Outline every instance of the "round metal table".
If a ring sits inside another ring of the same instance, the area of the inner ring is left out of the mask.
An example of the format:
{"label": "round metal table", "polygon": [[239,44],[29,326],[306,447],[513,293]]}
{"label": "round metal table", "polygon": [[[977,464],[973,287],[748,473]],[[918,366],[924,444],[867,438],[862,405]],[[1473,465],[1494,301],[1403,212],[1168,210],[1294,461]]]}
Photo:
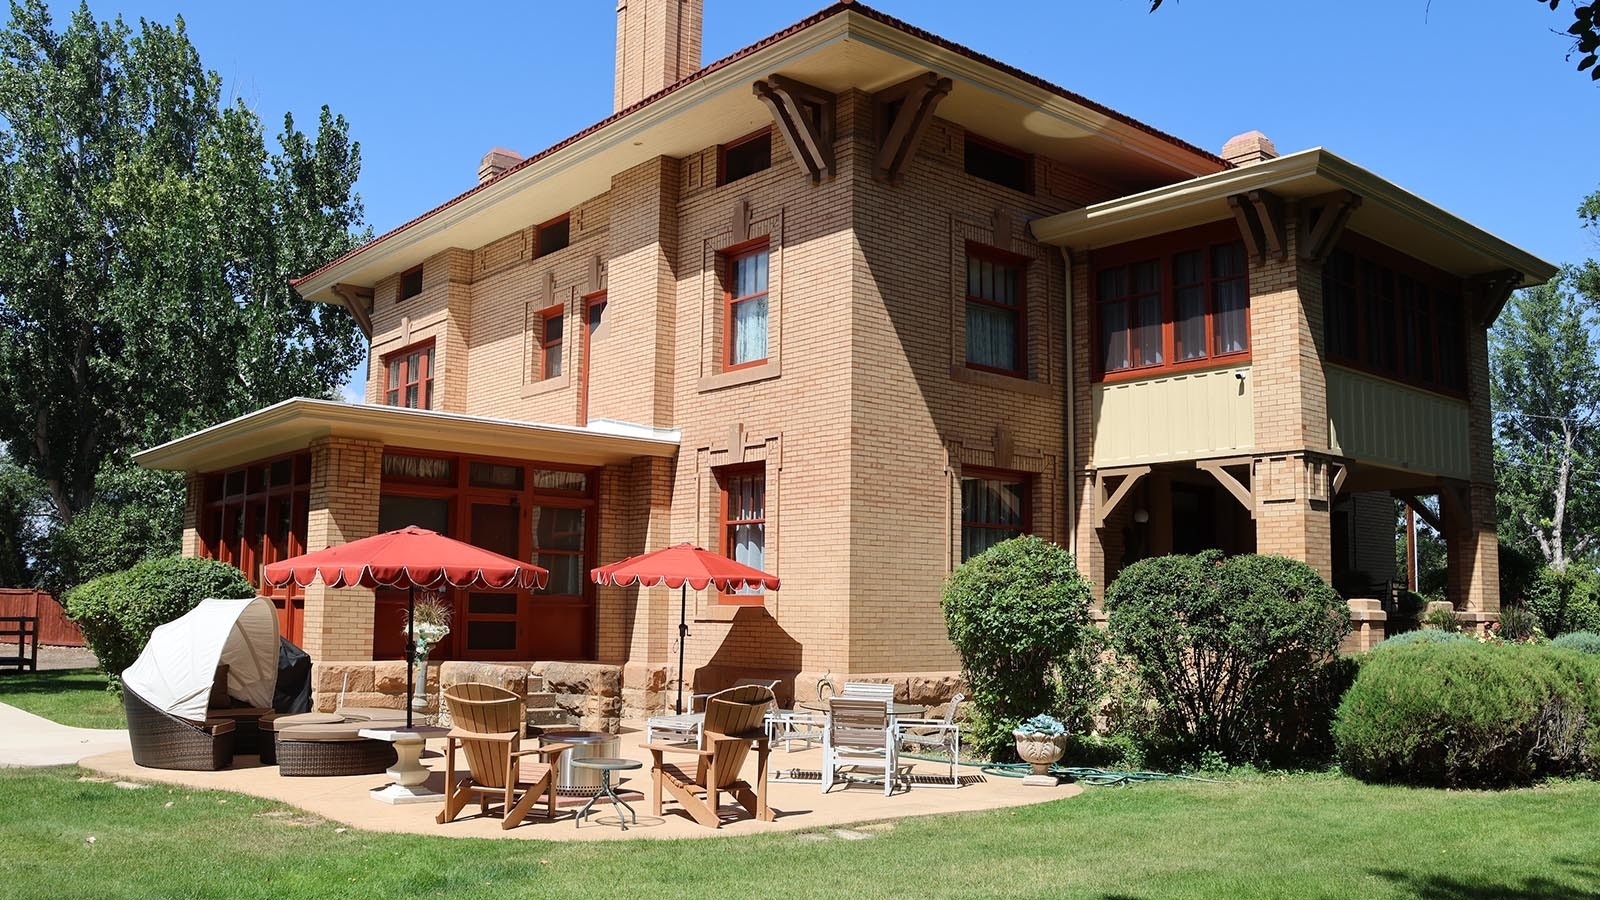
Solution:
{"label": "round metal table", "polygon": [[[910,717],[922,715],[927,708],[923,705],[896,701],[888,704],[888,714],[892,717]],[[832,699],[846,699],[851,700],[871,698],[835,697],[830,699],[805,701],[797,704],[801,708],[814,711],[825,712],[830,712]]]}
{"label": "round metal table", "polygon": [[637,814],[630,805],[618,797],[614,790],[611,779],[611,772],[642,769],[642,763],[636,760],[613,757],[589,757],[572,760],[574,765],[583,768],[598,771],[601,779],[601,790],[590,798],[576,814],[574,818],[575,829],[587,817],[596,801],[603,795],[609,798],[619,818],[619,824],[623,832],[627,830],[627,820],[622,811],[624,807],[632,815],[633,821],[637,825]]}

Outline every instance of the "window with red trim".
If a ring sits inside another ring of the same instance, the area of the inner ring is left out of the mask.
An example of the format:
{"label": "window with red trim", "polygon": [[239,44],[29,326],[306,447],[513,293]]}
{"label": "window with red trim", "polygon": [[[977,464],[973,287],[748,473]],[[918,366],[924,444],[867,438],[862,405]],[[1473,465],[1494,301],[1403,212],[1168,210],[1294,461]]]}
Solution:
{"label": "window with red trim", "polygon": [[563,308],[559,305],[548,308],[540,313],[539,326],[539,344],[537,378],[541,380],[559,377],[562,373],[564,325]]}
{"label": "window with red trim", "polygon": [[[764,464],[752,467],[742,466],[718,470],[719,498],[719,531],[722,554],[743,564],[762,571],[766,571],[766,540],[765,477]],[[736,605],[759,605],[763,598],[763,591],[758,587],[740,591],[728,592],[721,597],[721,602]]]}
{"label": "window with red trim", "polygon": [[1201,366],[1218,361],[1234,361],[1249,358],[1249,293],[1247,263],[1242,242],[1227,241],[1169,250],[1153,246],[1147,255],[1132,251],[1134,258],[1121,262],[1130,252],[1113,253],[1116,264],[1097,266],[1094,276],[1097,375]]}
{"label": "window with red trim", "polygon": [[384,395],[384,404],[392,406],[425,409],[431,409],[432,401],[433,359],[434,341],[428,341],[387,355],[384,359],[386,377]]}
{"label": "window with red trim", "polygon": [[971,368],[1023,377],[1027,377],[1028,365],[1026,347],[1026,260],[993,248],[969,244],[966,259],[966,301],[965,305],[966,363]]}
{"label": "window with red trim", "polygon": [[1465,327],[1461,299],[1449,277],[1428,272],[1421,264],[1378,249],[1356,250],[1341,246],[1330,255],[1323,272],[1324,332],[1327,359],[1387,378],[1438,391],[1457,394],[1465,392]]}
{"label": "window with red trim", "polygon": [[724,185],[772,167],[772,130],[768,128],[719,146],[719,185]]}
{"label": "window with red trim", "polygon": [[401,273],[397,287],[397,302],[408,299],[421,293],[423,286],[423,267],[419,265]]}
{"label": "window with red trim", "polygon": [[759,245],[726,255],[726,272],[724,322],[724,368],[729,370],[764,363],[769,356],[768,289],[770,255],[768,246],[764,242]]}
{"label": "window with red trim", "polygon": [[1005,540],[1025,534],[1031,529],[1031,478],[1027,474],[994,470],[979,470],[967,469],[961,480],[961,558],[963,562]]}
{"label": "window with red trim", "polygon": [[536,257],[542,257],[568,247],[570,240],[570,215],[563,215],[537,226],[536,231]]}
{"label": "window with red trim", "polygon": [[964,140],[964,170],[970,175],[1025,193],[1033,193],[1033,159],[1031,155],[1004,145],[969,133]]}

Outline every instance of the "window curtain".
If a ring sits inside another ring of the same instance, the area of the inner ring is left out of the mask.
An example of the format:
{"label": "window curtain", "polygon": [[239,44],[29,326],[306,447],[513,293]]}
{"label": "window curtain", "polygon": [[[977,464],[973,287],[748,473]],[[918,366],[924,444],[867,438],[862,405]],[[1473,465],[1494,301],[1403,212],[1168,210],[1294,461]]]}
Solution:
{"label": "window curtain", "polygon": [[968,301],[966,319],[967,360],[973,364],[1011,371],[1018,369],[1016,356],[1017,336],[1017,313],[984,304]]}
{"label": "window curtain", "polygon": [[[727,485],[727,520],[732,523],[729,527],[728,546],[731,557],[737,562],[765,572],[765,519],[764,504],[765,480],[760,474],[730,478]],[[758,587],[732,592],[740,594],[759,594],[762,590]]]}
{"label": "window curtain", "polygon": [[739,302],[733,306],[733,338],[731,350],[731,364],[736,365],[762,360],[768,357],[768,299],[764,296]]}
{"label": "window curtain", "polygon": [[1242,352],[1248,349],[1248,328],[1249,300],[1243,247],[1239,244],[1229,244],[1213,248],[1212,255],[1213,293],[1213,352],[1218,355]]}
{"label": "window curtain", "polygon": [[963,561],[983,552],[1001,541],[1017,536],[1024,526],[1024,482],[1012,482],[995,479],[962,478],[962,557]]}
{"label": "window curtain", "polygon": [[1179,362],[1206,357],[1206,301],[1204,289],[1204,254],[1198,250],[1175,254],[1173,260],[1175,313],[1176,317],[1175,352]]}

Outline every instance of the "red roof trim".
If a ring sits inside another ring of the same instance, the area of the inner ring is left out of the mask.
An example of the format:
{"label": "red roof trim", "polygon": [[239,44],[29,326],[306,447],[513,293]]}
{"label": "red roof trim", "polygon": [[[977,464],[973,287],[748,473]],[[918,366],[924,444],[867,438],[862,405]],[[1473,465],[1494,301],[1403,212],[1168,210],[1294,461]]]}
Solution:
{"label": "red roof trim", "polygon": [[1192,144],[1050,82],[853,0],[840,1],[774,34],[710,64],[681,80],[594,124],[509,168],[492,178],[337,258],[314,271],[290,282],[295,287],[338,266],[522,169],[553,154],[699,80],[748,56],[845,11],[854,11],[907,34],[991,67],[1128,125],[1225,168],[1234,167],[1223,159]]}

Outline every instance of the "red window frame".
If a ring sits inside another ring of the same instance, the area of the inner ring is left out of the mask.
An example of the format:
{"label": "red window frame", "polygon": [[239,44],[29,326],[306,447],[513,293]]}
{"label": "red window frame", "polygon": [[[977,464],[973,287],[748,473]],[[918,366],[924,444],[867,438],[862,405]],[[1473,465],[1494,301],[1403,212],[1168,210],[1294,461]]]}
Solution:
{"label": "red window frame", "polygon": [[[571,245],[571,226],[570,213],[566,213],[536,226],[534,244],[535,258],[539,258],[559,252]],[[543,246],[545,231],[565,222],[568,230],[566,242],[560,247],[545,250]]]}
{"label": "red window frame", "polygon": [[962,467],[961,480],[971,479],[999,481],[1021,485],[1022,508],[1020,525],[971,520],[967,518],[964,497],[960,509],[960,539],[963,561],[965,561],[966,531],[969,527],[990,530],[1009,530],[1014,532],[1013,537],[1033,533],[1032,521],[1034,476],[1027,472],[981,467]]}
{"label": "red window frame", "polygon": [[[1323,270],[1324,329],[1323,346],[1329,362],[1378,377],[1458,399],[1467,398],[1467,318],[1460,280],[1387,246],[1357,234],[1344,234]],[[1350,353],[1334,337],[1336,297],[1343,292],[1349,298],[1342,310],[1354,332]],[[1372,362],[1377,321],[1387,320],[1387,337],[1391,344],[1388,365]],[[1340,273],[1342,255],[1349,262],[1349,273]]]}
{"label": "red window frame", "polygon": [[[565,330],[564,317],[564,307],[558,304],[539,311],[540,332],[538,342],[539,349],[538,360],[538,381],[561,376],[561,371],[550,373],[549,368],[549,354],[552,349],[557,349],[563,347]],[[552,340],[549,336],[549,323],[553,320],[561,322],[561,334]],[[566,356],[563,352],[559,367],[564,370],[566,363]]]}
{"label": "red window frame", "polygon": [[974,362],[963,352],[966,368],[1027,379],[1030,370],[1028,354],[1028,312],[1027,279],[1029,258],[990,246],[969,242],[966,246],[966,259],[976,258],[1001,267],[1016,270],[1016,303],[1011,305],[972,294],[963,287],[966,304],[975,303],[1016,315],[1014,359],[1017,364],[1015,368],[1007,369]]}
{"label": "red window frame", "polygon": [[[766,530],[767,516],[765,463],[758,463],[724,467],[717,469],[719,554],[734,559],[734,530],[738,527],[760,524],[762,528],[764,560],[768,543]],[[731,481],[759,477],[762,498],[761,513],[758,518],[741,519],[730,516],[730,505],[734,496],[729,489]],[[753,593],[740,593],[718,592],[718,602],[723,605],[746,606],[762,606],[765,601],[765,592],[759,590]]]}
{"label": "red window frame", "polygon": [[[773,146],[771,126],[762,128],[718,146],[717,163],[717,185],[722,186],[769,169],[773,166],[772,155]],[[730,151],[764,138],[768,139],[768,161],[766,166],[731,178],[729,177],[727,167],[727,156]]]}
{"label": "red window frame", "polygon": [[[396,291],[396,303],[400,302],[421,294],[423,287],[423,265],[419,264],[401,272],[397,280]],[[408,290],[408,283],[414,278],[414,290]]]}
{"label": "red window frame", "polygon": [[[304,450],[288,454],[262,459],[245,466],[204,473],[198,499],[200,511],[196,523],[199,539],[198,556],[230,564],[242,572],[250,583],[280,606],[279,626],[281,634],[295,642],[302,636],[303,590],[292,584],[285,588],[272,588],[260,580],[261,566],[303,554],[307,538],[312,455]],[[286,526],[281,537],[275,534],[279,520]]]}
{"label": "red window frame", "polygon": [[[968,131],[964,137],[962,170],[970,176],[998,186],[1028,194],[1035,194],[1034,167],[1034,155],[1030,153]],[[976,144],[994,153],[1011,157],[1021,163],[1023,168],[1023,183],[1019,185],[1009,184],[973,171],[969,166],[968,155],[964,149],[967,142]]]}
{"label": "red window frame", "polygon": [[[432,338],[387,354],[382,359],[384,376],[383,405],[405,408],[431,409],[435,342]],[[407,391],[413,387],[417,388],[419,406],[414,406],[404,403]],[[418,361],[413,366],[413,356]]]}
{"label": "red window frame", "polygon": [[[723,333],[723,371],[733,371],[766,364],[771,359],[770,294],[771,264],[770,243],[768,238],[762,238],[722,251],[724,284]],[[735,342],[735,312],[738,304],[765,299],[768,303],[768,342],[766,355],[759,358],[738,363],[733,363],[733,353]],[[735,295],[738,265],[741,260],[766,254],[768,289],[747,295]]]}
{"label": "red window frame", "polygon": [[[1252,352],[1249,292],[1249,262],[1247,257],[1242,275],[1217,276],[1214,272],[1214,251],[1221,246],[1241,244],[1235,224],[1221,222],[1106,248],[1092,253],[1089,284],[1091,311],[1090,333],[1093,381],[1112,382],[1145,378],[1155,375],[1249,362]],[[1197,250],[1203,254],[1206,355],[1178,361],[1175,260],[1180,254]],[[1243,350],[1217,354],[1215,345],[1216,286],[1242,279],[1245,287]],[[1128,366],[1107,371],[1102,338],[1105,307],[1121,303],[1127,304]],[[1140,361],[1134,335],[1141,324],[1137,301],[1158,295],[1160,299],[1161,362],[1155,363]],[[1101,274],[1120,268],[1129,268],[1129,292],[1112,301],[1099,296]],[[1160,274],[1157,292],[1134,293],[1131,266],[1155,261]]]}

